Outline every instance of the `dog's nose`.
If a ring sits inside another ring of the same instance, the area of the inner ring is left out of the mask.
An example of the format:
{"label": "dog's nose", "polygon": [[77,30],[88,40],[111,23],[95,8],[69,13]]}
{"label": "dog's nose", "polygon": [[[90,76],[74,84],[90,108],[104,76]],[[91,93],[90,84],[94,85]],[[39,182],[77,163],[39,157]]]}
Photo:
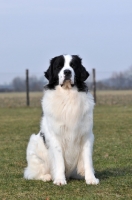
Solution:
{"label": "dog's nose", "polygon": [[65,71],[64,69],[64,73],[66,76],[70,76],[71,75],[71,71],[67,69]]}

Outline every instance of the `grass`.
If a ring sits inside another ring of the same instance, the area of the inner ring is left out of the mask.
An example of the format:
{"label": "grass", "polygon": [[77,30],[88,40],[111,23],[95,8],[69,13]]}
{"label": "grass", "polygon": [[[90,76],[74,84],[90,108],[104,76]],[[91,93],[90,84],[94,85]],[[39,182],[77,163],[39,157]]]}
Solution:
{"label": "grass", "polygon": [[23,170],[26,165],[26,148],[30,135],[39,131],[39,124],[41,116],[41,107],[29,108],[24,107],[14,108],[0,108],[0,184],[0,199],[5,200],[23,199],[28,200],[28,199],[39,200],[69,200],[94,200],[98,199],[102,200],[128,199],[132,199],[132,192],[131,188],[132,184],[132,177],[131,179],[132,171],[131,155],[132,133],[132,106],[114,106],[101,105],[95,107],[94,116],[94,128],[95,140],[93,160],[94,160],[94,167],[96,172],[96,176],[100,179],[100,184],[96,186],[92,186],[86,185],[84,181],[70,180],[66,186],[55,186],[52,182],[46,183],[40,181],[30,180],[25,180],[23,177]]}
{"label": "grass", "polygon": [[[18,92],[14,93],[13,92],[9,93],[0,93],[0,107],[10,107],[8,108],[15,107],[21,107],[26,106],[26,93],[24,92],[20,92],[16,93]],[[33,107],[40,107],[41,100],[43,93],[44,92],[30,92],[30,106]]]}
{"label": "grass", "polygon": [[111,90],[113,91],[108,90],[106,91],[97,91],[97,104],[100,105],[118,105],[123,106],[132,105],[132,90]]}
{"label": "grass", "polygon": [[[115,105],[124,106],[131,105],[132,107],[132,90],[125,90],[119,91],[121,90],[115,91],[111,91],[107,90],[109,91],[97,91],[97,105]],[[20,92],[22,93],[0,93],[0,107],[21,107],[26,106],[26,93],[24,92]],[[41,100],[43,93],[44,92],[30,92],[30,106],[33,107],[40,107]]]}

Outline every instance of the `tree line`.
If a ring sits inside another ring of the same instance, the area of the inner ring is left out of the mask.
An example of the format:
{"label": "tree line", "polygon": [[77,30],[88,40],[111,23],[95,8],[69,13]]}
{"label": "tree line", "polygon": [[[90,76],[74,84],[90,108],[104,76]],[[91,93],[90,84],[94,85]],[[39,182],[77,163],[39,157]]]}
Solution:
{"label": "tree line", "polygon": [[132,65],[129,69],[123,72],[115,73],[113,73],[111,77],[107,79],[100,81],[97,82],[97,89],[102,90],[108,89],[111,90],[119,90],[132,89]]}
{"label": "tree line", "polygon": [[[15,77],[9,85],[7,85],[0,87],[0,92],[25,92],[26,90],[26,82],[25,78],[19,77]],[[38,78],[36,76],[32,76],[30,77],[29,78],[29,87],[30,91],[42,91],[44,86],[46,83],[46,79],[44,77]]]}
{"label": "tree line", "polygon": [[[132,89],[132,65],[129,69],[123,72],[115,73],[114,72],[110,78],[99,81],[96,82],[96,86],[97,90],[113,90]],[[8,91],[13,92],[11,91],[18,92],[22,92],[26,91],[26,82],[24,78],[19,77],[15,77],[9,85],[4,86],[0,86],[0,92],[10,92]],[[37,78],[36,76],[33,76],[29,77],[29,90],[32,91],[42,91],[44,86],[47,82],[48,81],[44,78],[46,77]],[[92,89],[92,82],[87,82],[89,89],[93,90]]]}

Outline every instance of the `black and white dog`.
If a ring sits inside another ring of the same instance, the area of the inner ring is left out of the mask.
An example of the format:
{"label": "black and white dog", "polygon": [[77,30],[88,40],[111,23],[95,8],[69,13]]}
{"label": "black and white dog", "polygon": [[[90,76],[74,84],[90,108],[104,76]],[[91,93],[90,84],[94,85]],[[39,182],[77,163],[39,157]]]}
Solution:
{"label": "black and white dog", "polygon": [[51,59],[49,69],[45,72],[45,76],[49,81],[48,85],[44,88],[44,95],[42,101],[42,107],[44,115],[42,116],[40,131],[37,135],[33,134],[30,138],[27,149],[27,161],[28,165],[24,172],[24,177],[27,179],[36,179],[40,180],[47,181],[53,180],[53,183],[57,185],[63,185],[67,184],[66,179],[70,178],[81,179],[85,178],[87,184],[98,184],[99,180],[95,178],[92,159],[92,151],[93,147],[94,137],[92,130],[93,126],[93,113],[94,103],[92,95],[88,91],[88,89],[84,81],[88,78],[89,74],[83,66],[81,60],[78,56],[74,55],[62,55]]}

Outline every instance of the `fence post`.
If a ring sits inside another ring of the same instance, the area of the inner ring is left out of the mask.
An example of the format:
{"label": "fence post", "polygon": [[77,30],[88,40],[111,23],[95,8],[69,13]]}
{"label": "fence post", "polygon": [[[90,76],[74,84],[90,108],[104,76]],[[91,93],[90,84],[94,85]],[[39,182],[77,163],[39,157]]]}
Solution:
{"label": "fence post", "polygon": [[29,71],[30,70],[26,69],[26,102],[28,107],[30,105],[29,96]]}
{"label": "fence post", "polygon": [[93,90],[94,100],[95,104],[97,102],[96,95],[96,75],[94,67],[93,69]]}

